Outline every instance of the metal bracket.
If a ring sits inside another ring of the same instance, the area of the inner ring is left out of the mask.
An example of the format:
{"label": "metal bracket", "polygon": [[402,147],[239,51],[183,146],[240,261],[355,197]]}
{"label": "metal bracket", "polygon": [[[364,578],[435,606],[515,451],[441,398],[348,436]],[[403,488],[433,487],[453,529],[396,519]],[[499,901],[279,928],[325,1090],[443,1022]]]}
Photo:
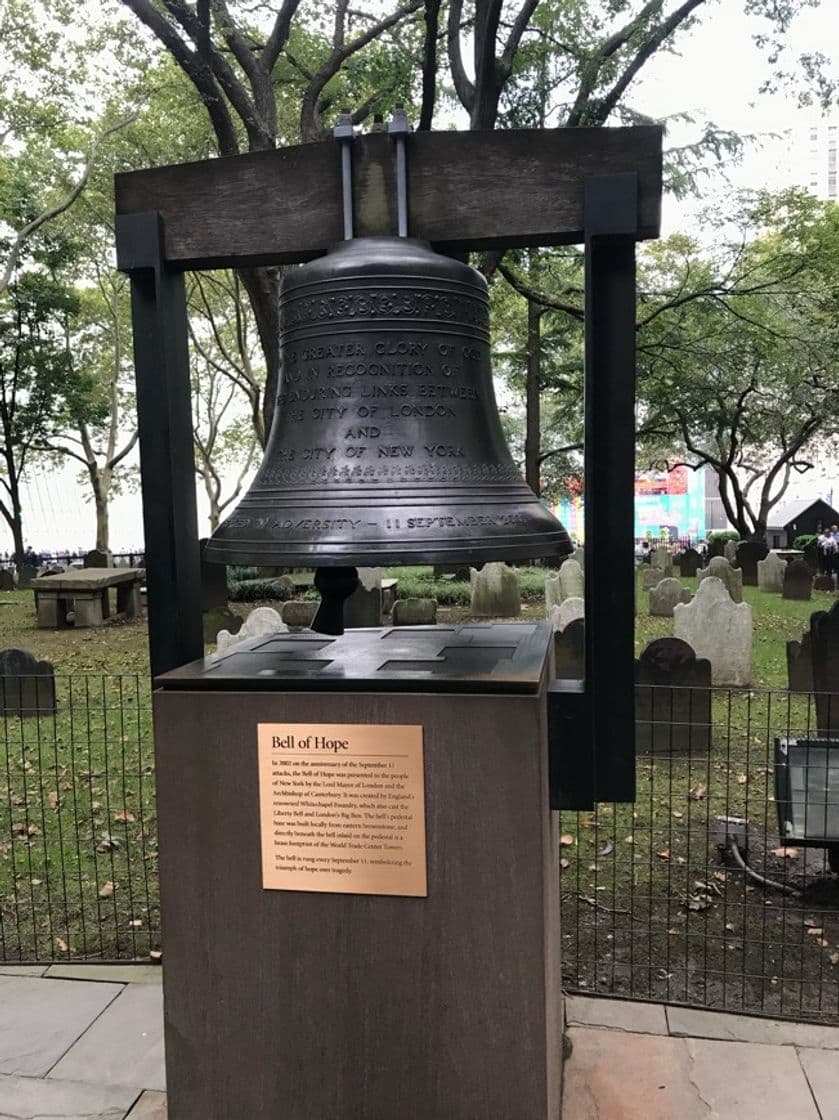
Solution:
{"label": "metal bracket", "polygon": [[403,107],[397,106],[394,110],[393,116],[388,126],[388,133],[394,138],[396,154],[397,214],[398,237],[408,237],[407,172],[406,147],[406,138],[410,131],[410,127],[406,113]]}
{"label": "metal bracket", "polygon": [[351,112],[347,109],[343,109],[339,115],[338,122],[333,130],[333,135],[339,142],[341,153],[342,183],[342,201],[344,236],[345,240],[353,239],[353,203],[352,180],[352,163],[351,144],[354,138],[354,130]]}

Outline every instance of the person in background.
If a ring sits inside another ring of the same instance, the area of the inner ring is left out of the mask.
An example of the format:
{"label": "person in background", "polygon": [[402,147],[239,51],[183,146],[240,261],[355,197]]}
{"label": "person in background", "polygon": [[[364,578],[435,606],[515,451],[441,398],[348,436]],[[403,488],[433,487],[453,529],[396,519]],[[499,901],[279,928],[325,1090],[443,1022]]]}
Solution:
{"label": "person in background", "polygon": [[817,553],[819,570],[821,574],[829,574],[833,571],[835,547],[834,534],[825,527],[817,538]]}

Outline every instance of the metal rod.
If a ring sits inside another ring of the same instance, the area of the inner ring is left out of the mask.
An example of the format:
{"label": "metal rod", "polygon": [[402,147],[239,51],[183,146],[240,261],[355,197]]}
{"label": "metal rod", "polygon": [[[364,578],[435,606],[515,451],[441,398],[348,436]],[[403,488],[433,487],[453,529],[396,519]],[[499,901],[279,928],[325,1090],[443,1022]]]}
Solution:
{"label": "metal rod", "polygon": [[333,134],[341,146],[342,198],[344,237],[345,241],[353,238],[353,208],[351,143],[354,137],[354,133],[351,112],[347,109],[343,109],[339,115],[338,122],[333,130]]}
{"label": "metal rod", "polygon": [[394,137],[396,153],[397,213],[397,228],[399,237],[408,237],[407,173],[406,150],[406,137],[410,129],[406,112],[403,107],[397,106],[394,110],[393,116],[388,126],[388,132]]}

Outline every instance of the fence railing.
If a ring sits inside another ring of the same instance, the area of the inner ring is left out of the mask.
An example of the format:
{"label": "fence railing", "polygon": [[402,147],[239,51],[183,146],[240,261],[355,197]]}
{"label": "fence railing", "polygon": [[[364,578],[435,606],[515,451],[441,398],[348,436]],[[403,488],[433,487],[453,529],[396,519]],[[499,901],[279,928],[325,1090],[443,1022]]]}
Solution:
{"label": "fence railing", "polygon": [[55,680],[43,677],[4,678],[3,711],[0,723],[0,961],[21,961],[146,959],[159,948],[159,921],[155,797],[149,680],[137,675],[55,676]]}
{"label": "fence railing", "polygon": [[[638,728],[640,742],[647,752],[638,758],[638,796],[635,805],[600,804],[594,812],[561,813],[561,882],[564,979],[568,989],[839,1024],[839,879],[831,870],[827,849],[780,839],[775,798],[775,739],[780,738],[818,739],[821,721],[813,696],[786,692],[725,690],[686,690],[657,689],[656,703],[644,706],[655,720]],[[818,811],[829,799],[839,802],[839,788],[820,778],[808,792]]]}

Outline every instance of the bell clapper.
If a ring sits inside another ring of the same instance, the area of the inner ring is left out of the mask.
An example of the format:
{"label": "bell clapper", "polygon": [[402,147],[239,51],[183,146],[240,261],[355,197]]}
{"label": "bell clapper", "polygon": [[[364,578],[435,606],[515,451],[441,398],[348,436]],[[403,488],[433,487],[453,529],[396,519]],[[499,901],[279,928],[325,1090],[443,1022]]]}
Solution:
{"label": "bell clapper", "polygon": [[333,636],[341,636],[344,632],[344,602],[356,589],[359,585],[358,573],[356,567],[320,567],[315,570],[314,585],[321,595],[321,601],[311,627],[312,631]]}

